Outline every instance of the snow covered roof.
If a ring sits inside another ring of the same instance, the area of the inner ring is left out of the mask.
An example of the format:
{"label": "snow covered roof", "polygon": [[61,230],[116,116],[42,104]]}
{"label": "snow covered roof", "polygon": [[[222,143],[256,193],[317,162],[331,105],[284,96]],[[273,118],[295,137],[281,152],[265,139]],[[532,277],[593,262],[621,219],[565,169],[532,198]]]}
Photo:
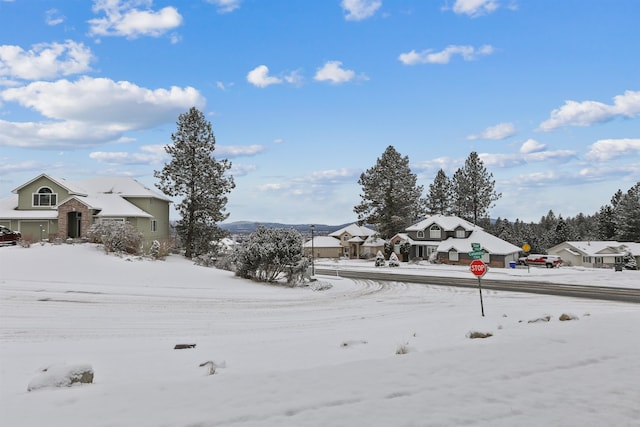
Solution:
{"label": "snow covered roof", "polygon": [[128,198],[136,198],[140,197],[151,198],[172,202],[169,198],[149,188],[133,178],[125,177],[98,177],[79,182],[75,182],[60,178],[55,178],[45,174],[40,175],[12,191],[16,194],[0,201],[0,218],[17,219],[57,219],[58,215],[57,209],[33,209],[17,210],[18,204],[18,192],[26,186],[43,177],[60,186],[69,192],[70,196],[63,200],[59,200],[59,205],[73,199],[77,200],[90,208],[99,211],[97,217],[134,217],[153,218],[150,214],[126,200]]}
{"label": "snow covered roof", "polygon": [[383,239],[375,236],[376,235],[372,235],[367,238],[364,242],[362,246],[365,247],[377,247],[384,246],[385,242],[387,241]]}
{"label": "snow covered roof", "polygon": [[78,184],[63,178],[55,178],[43,173],[14,189],[12,192],[18,194],[19,190],[29,185],[35,181],[43,177],[49,180],[66,189],[70,194],[81,195],[87,195],[87,192]]}
{"label": "snow covered roof", "polygon": [[438,225],[442,229],[446,231],[452,231],[459,227],[461,227],[468,231],[475,229],[482,229],[482,228],[471,223],[470,222],[456,216],[450,216],[438,214],[436,215],[432,215],[417,223],[407,227],[405,231],[422,231],[434,224]]}
{"label": "snow covered roof", "polygon": [[490,254],[503,255],[515,253],[519,253],[521,249],[518,247],[491,234],[486,232],[479,227],[476,227],[468,238],[449,238],[439,243],[438,248],[438,252],[447,252],[453,249],[458,252],[470,252],[472,249],[472,243],[476,243],[480,244],[482,249]]}
{"label": "snow covered roof", "polygon": [[357,236],[366,238],[377,233],[373,230],[363,226],[359,226],[355,223],[348,226],[342,228],[329,234],[328,236],[339,237],[346,232],[347,233],[352,236]]}
{"label": "snow covered roof", "polygon": [[[640,254],[640,243],[612,241],[567,241],[565,243],[582,254],[588,256],[617,255],[623,255],[628,250],[635,255]],[[623,248],[624,245],[627,249]]]}
{"label": "snow covered roof", "polygon": [[117,194],[104,193],[89,197],[75,197],[94,209],[99,209],[100,211],[96,216],[101,218],[118,217],[141,217],[152,218],[153,216],[129,202]]}
{"label": "snow covered roof", "polygon": [[18,204],[18,195],[16,194],[4,199],[0,199],[0,218],[7,219],[35,219],[39,220],[44,219],[57,219],[58,214],[56,209],[24,210],[17,210]]}
{"label": "snow covered roof", "polygon": [[333,237],[327,236],[317,236],[313,238],[313,246],[311,240],[305,242],[303,246],[306,248],[311,248],[312,246],[316,248],[338,248],[342,247],[342,246],[339,240]]}
{"label": "snow covered roof", "polygon": [[97,193],[104,194],[116,194],[123,197],[150,197],[168,201],[172,201],[168,197],[153,190],[136,180],[128,177],[96,177],[81,182],[82,186],[87,189],[88,193],[93,194]]}

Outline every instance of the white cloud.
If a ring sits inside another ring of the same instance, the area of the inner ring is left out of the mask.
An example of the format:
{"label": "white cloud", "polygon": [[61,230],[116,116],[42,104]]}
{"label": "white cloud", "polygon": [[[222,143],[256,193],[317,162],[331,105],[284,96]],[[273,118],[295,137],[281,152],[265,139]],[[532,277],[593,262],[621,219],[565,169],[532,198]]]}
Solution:
{"label": "white cloud", "polygon": [[464,14],[470,16],[475,17],[494,12],[499,6],[498,0],[456,0],[453,7],[453,12],[457,14]]}
{"label": "white cloud", "polygon": [[475,135],[471,135],[466,138],[469,140],[485,139],[496,140],[501,140],[512,136],[516,133],[515,126],[511,123],[501,123],[494,126],[489,127],[479,134]]}
{"label": "white cloud", "polygon": [[417,52],[413,50],[407,53],[400,54],[398,59],[406,65],[413,65],[421,63],[438,64],[446,64],[450,62],[453,56],[460,55],[466,61],[471,61],[476,59],[480,56],[488,55],[494,53],[494,48],[490,45],[484,45],[477,49],[472,46],[466,45],[449,45],[443,51],[435,52],[431,49],[425,50],[421,52]]}
{"label": "white cloud", "polygon": [[158,165],[163,163],[168,156],[164,150],[164,146],[160,145],[141,146],[140,149],[144,153],[116,152],[107,152],[99,151],[90,153],[89,157],[102,163],[114,165],[120,165],[149,164]]}
{"label": "white cloud", "polygon": [[7,102],[14,102],[38,112],[48,120],[40,122],[14,122],[0,121],[0,145],[28,147],[66,147],[93,146],[103,142],[117,140],[127,131],[151,128],[160,124],[175,121],[177,116],[193,106],[200,108],[204,105],[204,97],[193,87],[150,90],[126,81],[117,82],[104,78],[83,77],[76,81],[61,80],[54,82],[35,82],[23,87],[11,88],[0,92],[0,100]]}
{"label": "white cloud", "polygon": [[94,58],[89,48],[82,44],[67,39],[64,43],[44,43],[33,45],[31,49],[27,51],[18,46],[7,45],[0,46],[0,76],[4,76],[26,80],[46,79],[86,72],[91,69],[89,65]]}
{"label": "white cloud", "polygon": [[247,74],[247,81],[255,86],[263,88],[274,84],[278,84],[282,83],[282,79],[273,76],[269,76],[269,68],[265,65],[260,65],[252,70]]}
{"label": "white cloud", "polygon": [[[356,76],[355,71],[341,68],[342,62],[338,61],[327,61],[322,67],[318,69],[314,77],[315,81],[328,81],[334,84],[341,84],[353,80]],[[361,78],[366,79],[366,76],[361,76]]]}
{"label": "white cloud", "polygon": [[50,9],[45,12],[45,21],[48,25],[53,26],[58,25],[64,22],[66,18],[62,15],[60,13],[57,9],[53,8],[54,9]]}
{"label": "white cloud", "polygon": [[546,149],[546,145],[539,142],[533,139],[529,139],[523,143],[520,149],[520,153],[527,154],[543,151]]}
{"label": "white cloud", "polygon": [[228,13],[233,11],[239,8],[242,0],[207,0],[207,2],[217,6],[218,13]]}
{"label": "white cloud", "polygon": [[382,0],[342,0],[341,5],[345,13],[345,20],[361,21],[374,15],[376,11],[382,6]]}
{"label": "white cloud", "polygon": [[305,176],[293,179],[294,182],[303,182],[307,183],[311,182],[318,183],[322,182],[327,183],[335,183],[345,181],[345,180],[350,182],[361,174],[361,169],[345,168],[340,169],[337,169],[318,171],[313,172]]}
{"label": "white cloud", "polygon": [[548,131],[567,126],[588,126],[598,123],[606,122],[620,116],[631,118],[640,115],[640,91],[628,91],[621,95],[614,96],[614,104],[606,104],[595,101],[588,101],[578,102],[569,100],[561,107],[552,111],[549,119],[540,124],[539,130]]}
{"label": "white cloud", "polygon": [[589,159],[599,161],[604,161],[625,156],[640,156],[640,139],[624,138],[626,139],[609,139],[599,140],[591,145],[590,149],[586,156]]}
{"label": "white cloud", "polygon": [[251,165],[239,164],[234,162],[231,167],[230,172],[234,177],[245,176],[254,171],[258,169],[255,165]]}
{"label": "white cloud", "polygon": [[218,157],[234,157],[249,156],[253,156],[262,152],[267,149],[264,145],[253,144],[255,145],[243,146],[217,146],[214,154]]}
{"label": "white cloud", "polygon": [[[156,11],[150,9],[152,0],[94,0],[93,12],[98,13],[103,12],[105,17],[88,20],[90,26],[89,35],[94,36],[123,36],[129,38],[135,38],[139,36],[148,36],[157,37],[181,25],[182,17],[176,8],[169,6]],[[147,7],[143,10],[137,9],[138,5]]]}

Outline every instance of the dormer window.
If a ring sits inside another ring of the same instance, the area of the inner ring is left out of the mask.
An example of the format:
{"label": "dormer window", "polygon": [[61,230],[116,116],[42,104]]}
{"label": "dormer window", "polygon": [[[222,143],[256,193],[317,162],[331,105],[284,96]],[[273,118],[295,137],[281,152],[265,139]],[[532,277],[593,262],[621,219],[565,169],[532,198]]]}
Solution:
{"label": "dormer window", "polygon": [[421,231],[417,231],[417,238],[424,238],[425,236],[424,230],[419,230]]}
{"label": "dormer window", "polygon": [[441,230],[439,226],[434,224],[429,229],[429,234],[430,238],[434,239],[438,239],[441,238]]}
{"label": "dormer window", "polygon": [[57,194],[52,191],[50,187],[41,187],[37,193],[33,193],[33,207],[52,207],[57,205]]}
{"label": "dormer window", "polygon": [[466,237],[466,233],[464,229],[457,229],[455,232],[455,237],[458,238],[464,238]]}

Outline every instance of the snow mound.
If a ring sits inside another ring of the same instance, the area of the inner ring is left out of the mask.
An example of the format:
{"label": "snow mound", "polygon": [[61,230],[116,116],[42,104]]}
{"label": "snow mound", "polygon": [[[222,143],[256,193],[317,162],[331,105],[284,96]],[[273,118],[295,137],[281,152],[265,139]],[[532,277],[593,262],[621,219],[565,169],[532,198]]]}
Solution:
{"label": "snow mound", "polygon": [[41,374],[29,382],[27,390],[31,391],[43,388],[60,387],[69,387],[77,383],[92,383],[94,375],[92,367],[87,364],[82,364],[70,365],[61,364],[57,365],[52,365],[41,370]]}

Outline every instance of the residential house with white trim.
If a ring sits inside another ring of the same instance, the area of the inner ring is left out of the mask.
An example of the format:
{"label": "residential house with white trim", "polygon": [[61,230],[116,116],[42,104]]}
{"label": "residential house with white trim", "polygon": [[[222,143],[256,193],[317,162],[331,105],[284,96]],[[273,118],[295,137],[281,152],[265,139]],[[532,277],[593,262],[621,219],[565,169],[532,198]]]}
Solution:
{"label": "residential house with white trim", "polygon": [[399,246],[406,241],[410,244],[409,259],[424,259],[443,263],[468,265],[473,259],[469,254],[472,250],[472,243],[478,243],[485,253],[481,260],[493,267],[507,267],[511,261],[516,262],[522,249],[487,232],[483,228],[456,216],[439,215],[430,216],[421,221],[406,228],[404,232],[396,234],[391,240],[394,245],[394,251],[399,254]]}
{"label": "residential house with white trim", "polygon": [[130,223],[143,234],[143,241],[147,244],[154,240],[166,240],[170,239],[169,206],[171,200],[166,196],[151,189],[134,179],[126,177],[98,177],[77,182],[42,174],[12,190],[14,195],[0,201],[0,224],[21,233],[24,240],[35,241],[86,237],[90,226],[97,221],[121,221]]}
{"label": "residential house with white trim", "polygon": [[618,264],[622,264],[625,255],[630,252],[636,260],[637,265],[640,265],[640,243],[630,242],[606,241],[566,241],[552,247],[547,250],[547,254],[560,256],[563,260],[563,265],[580,266],[598,268],[611,268]]}

